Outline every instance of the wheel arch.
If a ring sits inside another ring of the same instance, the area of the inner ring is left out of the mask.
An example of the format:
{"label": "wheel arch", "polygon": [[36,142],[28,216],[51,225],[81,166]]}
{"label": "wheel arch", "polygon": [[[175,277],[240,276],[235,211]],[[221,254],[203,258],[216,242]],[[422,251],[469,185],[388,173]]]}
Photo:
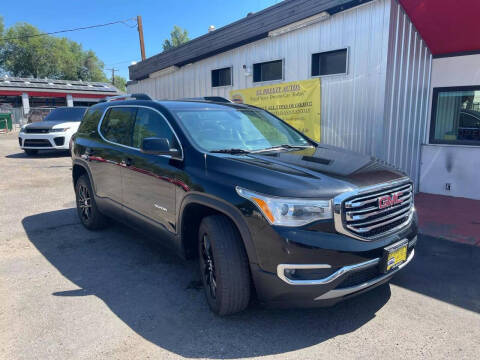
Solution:
{"label": "wheel arch", "polygon": [[[235,207],[231,204],[221,199],[205,194],[200,194],[196,193],[185,196],[180,207],[178,222],[178,226],[180,246],[186,258],[191,258],[196,252],[196,244],[199,224],[204,217],[213,214],[221,214],[227,217],[235,226],[239,233],[245,248],[250,263],[257,263],[257,256],[250,232],[243,216],[239,209]],[[198,211],[202,211],[202,215],[198,215]]]}
{"label": "wheel arch", "polygon": [[87,174],[88,177],[91,185],[94,192],[95,194],[95,188],[91,173],[88,167],[88,166],[77,160],[74,160],[72,168],[72,179],[74,188],[79,177],[85,174]]}

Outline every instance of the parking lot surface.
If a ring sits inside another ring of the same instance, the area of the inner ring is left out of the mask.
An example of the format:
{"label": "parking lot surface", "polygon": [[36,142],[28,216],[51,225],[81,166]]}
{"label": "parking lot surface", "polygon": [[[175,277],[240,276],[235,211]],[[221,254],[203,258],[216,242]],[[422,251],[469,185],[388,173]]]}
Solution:
{"label": "parking lot surface", "polygon": [[430,358],[477,359],[480,353],[480,248],[429,237],[420,237],[414,261],[393,279],[391,283],[331,308],[309,309],[269,309],[255,303],[243,313],[225,318],[218,317],[210,312],[199,284],[196,263],[182,261],[156,242],[118,223],[114,223],[105,231],[89,232],[77,220],[71,176],[71,160],[68,154],[42,153],[35,157],[26,157],[18,147],[16,136],[0,136],[0,359],[109,359],[238,358],[295,359],[366,358],[371,359]]}

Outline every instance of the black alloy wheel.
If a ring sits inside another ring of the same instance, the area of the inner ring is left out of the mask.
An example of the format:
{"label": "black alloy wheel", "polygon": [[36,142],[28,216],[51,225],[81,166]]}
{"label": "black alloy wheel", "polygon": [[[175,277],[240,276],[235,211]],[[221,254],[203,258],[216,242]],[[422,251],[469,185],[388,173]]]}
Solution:
{"label": "black alloy wheel", "polygon": [[93,191],[88,177],[86,174],[79,177],[75,184],[75,188],[77,208],[77,212],[81,222],[88,230],[94,230],[103,228],[108,222],[106,217],[101,213],[96,204]]}
{"label": "black alloy wheel", "polygon": [[198,235],[198,249],[200,273],[207,301],[213,312],[219,315],[227,315],[242,311],[248,306],[250,298],[251,283],[248,256],[244,247],[243,241],[236,227],[231,220],[221,214],[206,216],[201,222]]}
{"label": "black alloy wheel", "polygon": [[80,210],[81,217],[87,222],[89,221],[91,214],[92,210],[91,199],[89,190],[86,185],[80,184],[79,188],[78,186],[78,191],[77,206]]}
{"label": "black alloy wheel", "polygon": [[216,291],[217,283],[216,285],[215,266],[211,244],[209,239],[208,234],[204,234],[202,240],[202,264],[204,280],[207,285],[208,285],[211,297],[214,299],[216,298]]}

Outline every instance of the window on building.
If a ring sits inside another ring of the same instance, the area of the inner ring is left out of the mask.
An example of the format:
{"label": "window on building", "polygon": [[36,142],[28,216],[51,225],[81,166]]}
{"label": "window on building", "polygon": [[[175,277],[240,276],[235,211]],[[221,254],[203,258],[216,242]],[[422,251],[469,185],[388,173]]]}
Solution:
{"label": "window on building", "polygon": [[260,63],[253,64],[253,82],[259,82],[268,81],[279,80],[283,79],[283,60],[275,60],[277,61],[272,61]]}
{"label": "window on building", "polygon": [[165,138],[169,140],[170,146],[172,148],[179,148],[174,134],[164,118],[156,112],[150,109],[144,108],[139,108],[137,112],[133,133],[133,139],[132,146],[136,148],[140,148],[144,138],[152,137]]}
{"label": "window on building", "polygon": [[212,75],[212,87],[229,86],[233,85],[232,84],[232,68],[228,67],[230,68],[224,68],[212,70],[211,77]]}
{"label": "window on building", "polygon": [[100,130],[103,137],[109,141],[118,144],[129,146],[131,146],[132,136],[132,131],[135,119],[137,109],[133,107],[116,107],[110,109],[102,121]]}
{"label": "window on building", "polygon": [[476,86],[451,88],[434,88],[433,92],[432,115],[430,131],[430,143],[460,144],[469,145],[480,145],[480,86]]}
{"label": "window on building", "polygon": [[318,53],[312,55],[312,67],[311,72],[312,76],[319,76],[339,74],[347,74],[347,49],[341,49],[339,50],[330,51]]}

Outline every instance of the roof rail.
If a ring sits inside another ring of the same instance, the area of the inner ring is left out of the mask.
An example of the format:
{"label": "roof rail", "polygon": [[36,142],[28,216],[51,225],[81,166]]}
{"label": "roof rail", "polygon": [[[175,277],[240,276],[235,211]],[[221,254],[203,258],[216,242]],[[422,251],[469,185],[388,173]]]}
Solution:
{"label": "roof rail", "polygon": [[181,100],[192,101],[204,101],[226,103],[232,103],[232,101],[226,98],[218,96],[204,96],[206,97],[202,97],[182,98],[177,100],[183,101]]}
{"label": "roof rail", "polygon": [[146,94],[140,93],[136,93],[134,94],[127,94],[115,96],[107,97],[106,98],[101,101],[103,102],[117,101],[126,100],[152,100],[152,98]]}

